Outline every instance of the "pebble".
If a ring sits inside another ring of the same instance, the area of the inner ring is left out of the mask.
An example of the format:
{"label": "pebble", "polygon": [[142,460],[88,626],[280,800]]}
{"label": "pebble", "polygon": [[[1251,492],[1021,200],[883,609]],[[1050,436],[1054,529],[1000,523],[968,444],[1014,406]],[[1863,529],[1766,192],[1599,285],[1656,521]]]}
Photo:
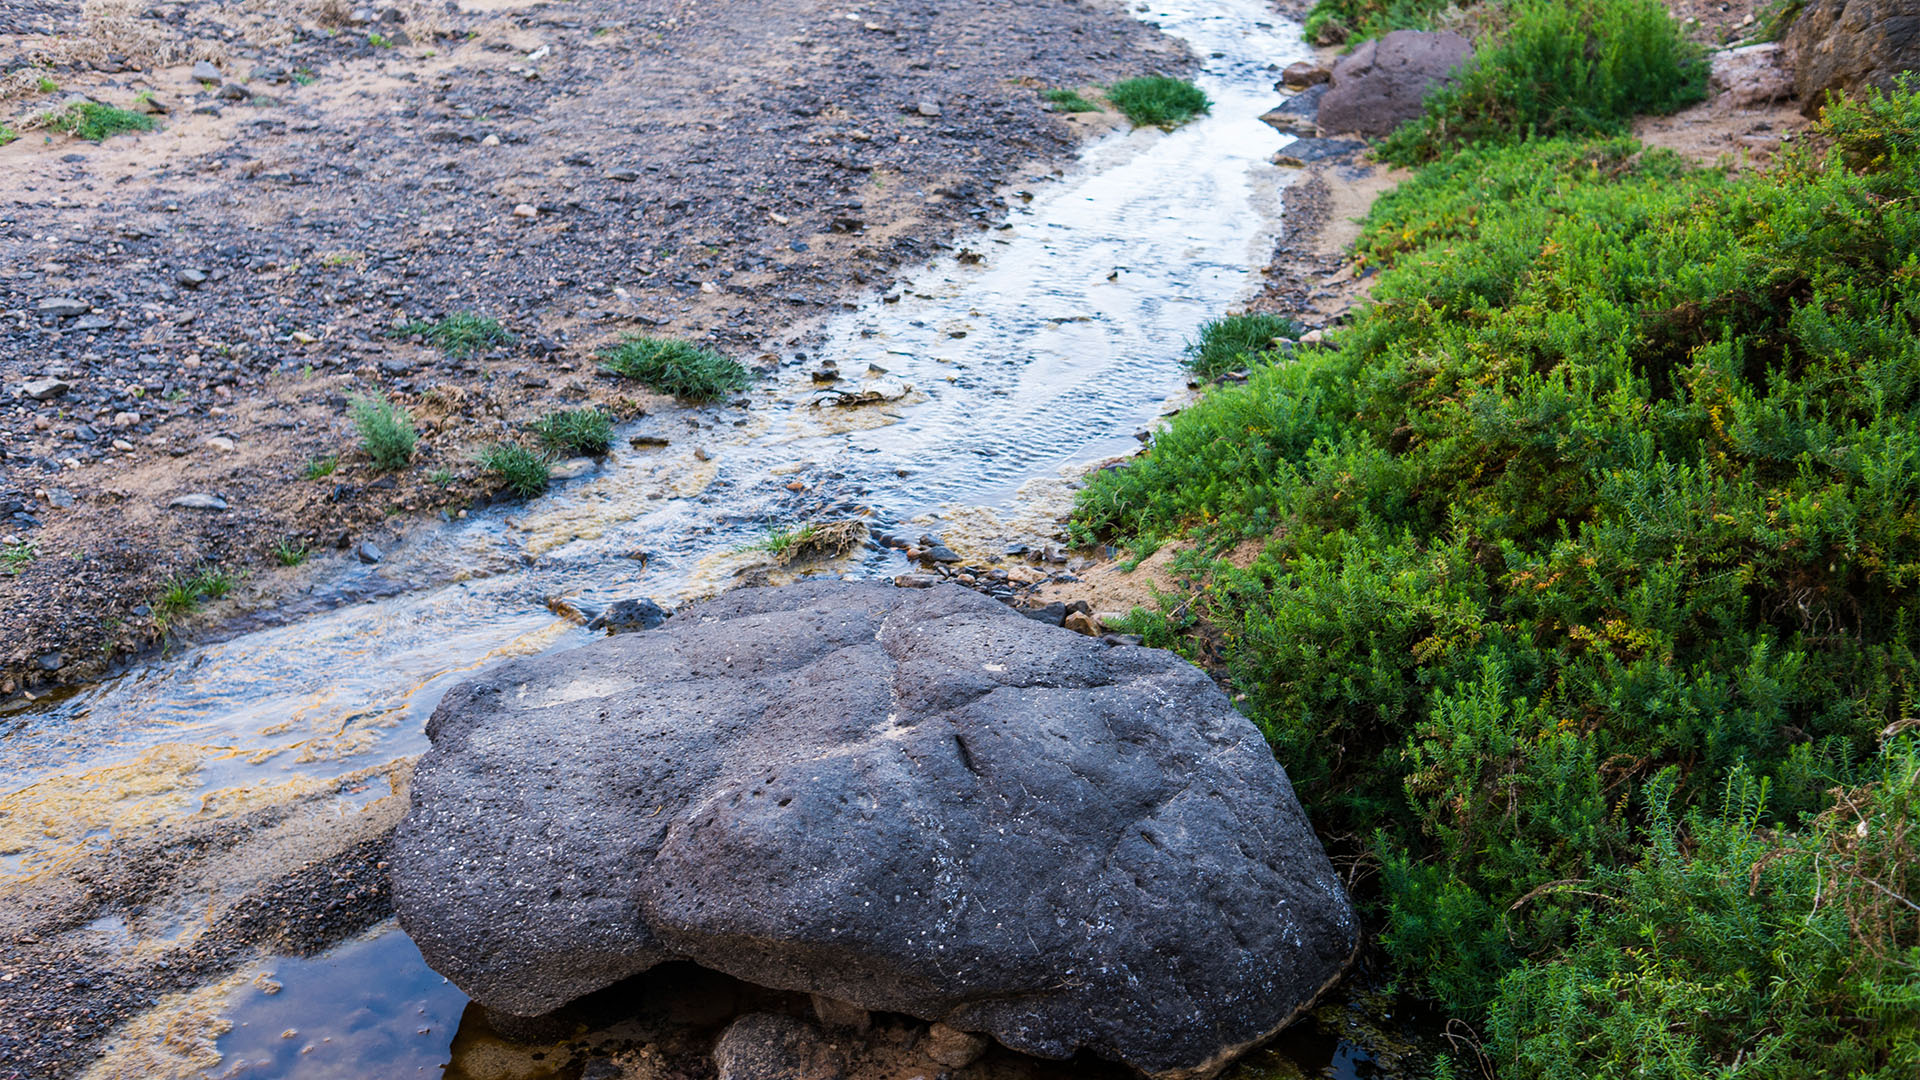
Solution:
{"label": "pebble", "polygon": [[184,268],[177,271],[174,276],[177,283],[189,289],[197,289],[209,279],[207,273],[197,268]]}
{"label": "pebble", "polygon": [[229,508],[227,501],[208,493],[191,493],[174,498],[169,504],[172,507],[179,508],[223,511]]}
{"label": "pebble", "polygon": [[597,464],[592,458],[578,457],[561,462],[551,467],[549,474],[550,480],[571,480],[595,471]]}
{"label": "pebble", "polygon": [[919,115],[926,117],[938,117],[942,115],[941,107],[936,102],[929,100],[921,100],[916,105],[914,111]]}
{"label": "pebble", "polygon": [[206,439],[204,445],[208,448],[221,453],[233,453],[236,449],[236,444],[232,439],[221,436],[213,436]]}
{"label": "pebble", "polygon": [[50,315],[58,317],[71,317],[86,313],[91,305],[79,299],[71,297],[51,297],[40,300],[36,306],[37,312],[42,315]]}
{"label": "pebble", "polygon": [[354,549],[355,556],[362,563],[371,565],[382,562],[384,554],[378,546],[369,541],[361,541]]}
{"label": "pebble", "polygon": [[479,141],[481,146],[488,147],[496,147],[502,144],[498,134],[489,134]]}
{"label": "pebble", "polygon": [[50,652],[37,657],[37,663],[42,669],[50,672],[57,671],[64,666],[64,655],[58,652]]}
{"label": "pebble", "polygon": [[522,203],[515,206],[512,212],[513,216],[524,218],[532,218],[537,216],[539,212],[532,204]]}
{"label": "pebble", "polygon": [[115,450],[122,452],[132,452],[135,448],[132,443],[124,439],[117,438],[112,441],[112,445]]}
{"label": "pebble", "polygon": [[195,82],[220,82],[223,78],[222,73],[218,67],[206,60],[200,60],[193,65],[191,77]]}
{"label": "pebble", "polygon": [[120,430],[125,430],[136,426],[141,420],[140,414],[133,412],[122,411],[116,413],[113,419],[113,427]]}
{"label": "pebble", "polygon": [[71,389],[71,384],[58,379],[45,379],[26,382],[21,385],[20,392],[37,401],[46,401],[63,396]]}

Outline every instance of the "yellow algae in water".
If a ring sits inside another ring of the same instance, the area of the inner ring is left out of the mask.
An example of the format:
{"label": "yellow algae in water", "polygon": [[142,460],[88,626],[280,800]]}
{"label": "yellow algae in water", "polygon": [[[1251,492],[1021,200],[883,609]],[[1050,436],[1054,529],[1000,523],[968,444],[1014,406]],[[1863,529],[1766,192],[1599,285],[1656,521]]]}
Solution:
{"label": "yellow algae in water", "polygon": [[101,1056],[85,1074],[81,1080],[196,1080],[219,1065],[221,1058],[216,1041],[233,1026],[223,1015],[230,1007],[227,998],[262,975],[258,965],[250,965],[216,983],[193,990],[164,995],[153,1008],[125,1023],[111,1036]]}
{"label": "yellow algae in water", "polygon": [[1035,547],[1062,543],[1062,521],[1072,512],[1075,496],[1094,466],[1081,464],[1063,467],[1056,476],[1032,478],[1018,489],[1011,507],[1001,510],[976,506],[946,505],[938,517],[916,518],[914,522],[940,534],[943,544],[970,561],[983,562],[1002,555],[1008,543],[1018,541]]}
{"label": "yellow algae in water", "polygon": [[[174,743],[153,747],[127,762],[75,775],[54,777],[0,797],[0,856],[34,852],[43,857],[56,849],[75,846],[96,830],[136,827],[189,809],[196,775],[214,752],[207,748]],[[30,871],[38,860],[31,853],[24,863]]]}
{"label": "yellow algae in water", "polygon": [[[609,527],[625,524],[644,511],[649,504],[664,498],[689,498],[702,493],[718,474],[719,464],[713,456],[702,462],[690,451],[682,455],[614,471],[581,488],[569,492],[569,498],[548,500],[540,509],[517,519],[517,528],[525,534],[524,553],[538,556],[580,540],[599,539]],[[747,429],[729,430],[724,442],[731,443],[746,437]]]}

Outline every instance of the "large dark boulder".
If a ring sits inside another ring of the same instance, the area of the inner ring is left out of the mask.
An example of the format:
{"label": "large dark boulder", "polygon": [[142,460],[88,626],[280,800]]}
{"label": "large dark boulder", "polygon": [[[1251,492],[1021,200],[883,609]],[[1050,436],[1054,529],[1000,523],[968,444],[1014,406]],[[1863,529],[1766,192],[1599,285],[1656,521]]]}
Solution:
{"label": "large dark boulder", "polygon": [[1329,133],[1381,137],[1422,114],[1423,102],[1431,91],[1452,81],[1459,69],[1471,59],[1473,48],[1469,39],[1454,33],[1399,30],[1364,43],[1334,66],[1330,89],[1319,102],[1318,127]]}
{"label": "large dark boulder", "polygon": [[1040,623],[970,591],[819,582],[736,592],[684,611],[659,628],[548,656],[510,661],[451,691],[433,715],[392,864],[395,906],[428,961],[486,1008],[513,1015],[537,1015],[671,959],[684,958],[758,984],[936,1020],[1040,1056],[1066,1057],[1083,1048],[1161,1076],[1200,1075],[1279,1028],[1341,972],[1356,946],[1357,926],[1342,888],[1264,740],[1202,673],[1167,652],[1111,644]]}
{"label": "large dark boulder", "polygon": [[1920,69],[1920,5],[1911,0],[1809,0],[1781,42],[1794,73],[1794,88],[1807,115],[1817,115],[1831,91],[1857,95],[1870,86],[1890,91],[1898,73]]}

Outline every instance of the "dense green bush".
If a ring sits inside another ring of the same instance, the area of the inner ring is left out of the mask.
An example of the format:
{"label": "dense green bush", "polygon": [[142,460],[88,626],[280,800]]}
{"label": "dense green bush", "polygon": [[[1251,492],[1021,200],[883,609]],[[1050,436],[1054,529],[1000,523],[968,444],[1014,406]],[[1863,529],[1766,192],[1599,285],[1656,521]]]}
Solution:
{"label": "dense green bush", "polygon": [[738,361],[685,341],[644,335],[631,335],[618,344],[600,352],[602,369],[612,374],[637,380],[657,392],[671,395],[689,402],[708,402],[745,388],[752,381],[749,373]]}
{"label": "dense green bush", "polygon": [[394,470],[404,468],[411,460],[416,444],[416,431],[406,410],[390,402],[383,393],[356,395],[351,399],[349,413],[359,435],[361,448],[365,451],[379,470]]}
{"label": "dense green bush", "polygon": [[[1906,92],[1827,110],[1825,155],[1789,157],[1770,174],[1730,179],[1624,141],[1543,141],[1468,152],[1424,170],[1377,207],[1359,246],[1384,267],[1369,307],[1327,352],[1280,357],[1182,413],[1133,467],[1097,474],[1081,497],[1076,528],[1145,551],[1171,538],[1199,544],[1179,560],[1194,584],[1137,628],[1220,665],[1276,748],[1325,835],[1355,838],[1377,860],[1380,939],[1407,979],[1468,1017],[1494,1007],[1510,1061],[1526,1060],[1551,1025],[1517,1007],[1558,978],[1561,996],[1622,993],[1633,956],[1600,957],[1643,926],[1692,935],[1682,917],[1618,900],[1679,870],[1657,860],[1661,814],[1684,823],[1738,775],[1768,784],[1767,819],[1727,824],[1796,851],[1792,830],[1830,804],[1834,786],[1873,783],[1882,734],[1920,710],[1920,97]],[[1577,1076],[1635,1048],[1620,1021],[1525,1075]],[[1781,1015],[1816,1016],[1827,992],[1818,981],[1752,987]],[[1710,1015],[1694,1021],[1707,1042],[1764,1035]],[[1650,988],[1636,1011],[1684,1010],[1684,990]],[[1250,537],[1265,551],[1244,568],[1212,556]],[[1911,992],[1879,970],[1856,1000]],[[1763,902],[1778,920],[1797,904],[1791,881]],[[1841,955],[1860,955],[1858,939],[1836,938]],[[1845,1053],[1878,1054],[1865,1036]]]}
{"label": "dense green bush", "polygon": [[612,417],[593,405],[581,409],[553,411],[540,418],[531,427],[545,449],[553,453],[570,456],[602,456],[609,452],[612,435]]}
{"label": "dense green bush", "polygon": [[1707,64],[1699,47],[1691,43],[1660,0],[1515,0],[1506,7],[1506,25],[1480,42],[1471,65],[1455,82],[1429,95],[1426,115],[1395,132],[1381,145],[1382,156],[1401,165],[1429,161],[1463,145],[1512,142],[1526,137],[1619,132],[1634,115],[1670,112],[1704,98]]}
{"label": "dense green bush", "polygon": [[502,490],[518,499],[531,499],[545,492],[551,484],[550,458],[515,442],[499,441],[484,447],[475,457],[475,461],[483,471],[491,476]]}
{"label": "dense green bush", "polygon": [[1144,76],[1121,81],[1107,88],[1107,97],[1136,127],[1155,126],[1170,130],[1211,109],[1211,103],[1203,91],[1190,82],[1165,76]]}
{"label": "dense green bush", "polygon": [[48,128],[66,133],[86,141],[100,142],[117,134],[136,131],[152,131],[158,124],[151,116],[91,101],[78,101],[49,116],[45,122]]}
{"label": "dense green bush", "polygon": [[1203,324],[1198,339],[1187,346],[1188,364],[1200,378],[1213,379],[1245,366],[1252,359],[1273,348],[1275,338],[1294,338],[1300,335],[1301,327],[1291,319],[1267,313],[1248,313],[1221,317]]}

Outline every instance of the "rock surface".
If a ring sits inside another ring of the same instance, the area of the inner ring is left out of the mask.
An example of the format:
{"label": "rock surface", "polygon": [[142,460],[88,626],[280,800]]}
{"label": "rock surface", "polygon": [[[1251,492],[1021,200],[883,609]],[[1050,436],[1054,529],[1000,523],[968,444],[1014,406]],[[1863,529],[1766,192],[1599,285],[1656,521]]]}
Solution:
{"label": "rock surface", "polygon": [[1781,41],[1794,77],[1795,90],[1807,115],[1817,115],[1829,92],[1859,94],[1869,86],[1891,90],[1898,72],[1920,70],[1920,6],[1909,0],[1810,0]]}
{"label": "rock surface", "polygon": [[1781,45],[1768,42],[1720,51],[1712,55],[1709,81],[1710,89],[1728,105],[1743,108],[1766,104],[1792,97],[1794,93],[1793,75],[1784,65]]}
{"label": "rock surface", "polygon": [[1348,900],[1263,739],[1202,673],[1165,651],[1119,647],[1047,626],[972,592],[819,581],[784,588],[741,590],[685,611],[650,633],[617,636],[570,652],[508,662],[450,692],[433,716],[392,860],[395,908],[429,963],[492,1011],[538,1015],[671,959],[686,959],[760,985],[824,995],[860,1008],[909,1013],[1040,1056],[1066,1057],[1083,1048],[1164,1077],[1202,1074],[1278,1028],[1342,971],[1358,937]]}
{"label": "rock surface", "polygon": [[1399,30],[1365,43],[1335,65],[1329,90],[1319,102],[1318,124],[1325,132],[1376,137],[1387,135],[1402,124],[1421,115],[1423,101],[1430,91],[1448,83],[1473,54],[1470,40],[1455,33]]}

